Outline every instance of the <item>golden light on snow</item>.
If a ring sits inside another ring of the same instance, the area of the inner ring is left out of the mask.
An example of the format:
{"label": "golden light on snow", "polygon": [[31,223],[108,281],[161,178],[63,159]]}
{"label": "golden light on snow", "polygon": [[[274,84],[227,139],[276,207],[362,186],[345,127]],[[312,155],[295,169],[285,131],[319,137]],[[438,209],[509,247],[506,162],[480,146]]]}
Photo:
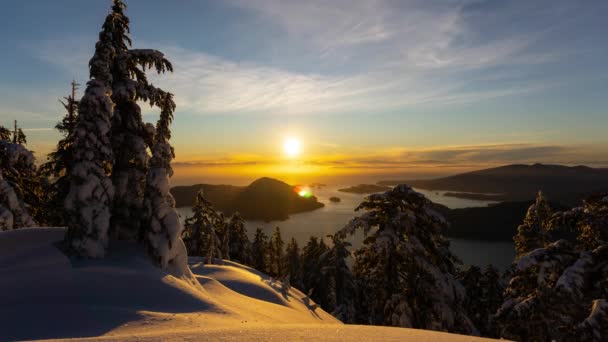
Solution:
{"label": "golden light on snow", "polygon": [[294,137],[289,137],[285,139],[283,146],[284,152],[290,157],[294,157],[300,154],[301,148],[301,144],[300,140]]}

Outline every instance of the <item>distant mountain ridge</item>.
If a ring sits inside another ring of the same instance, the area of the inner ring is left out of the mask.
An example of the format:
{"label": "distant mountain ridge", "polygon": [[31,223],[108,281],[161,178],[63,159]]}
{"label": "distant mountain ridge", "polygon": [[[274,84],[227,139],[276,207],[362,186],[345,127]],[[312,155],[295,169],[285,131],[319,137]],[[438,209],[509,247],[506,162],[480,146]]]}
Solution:
{"label": "distant mountain ridge", "polygon": [[[394,185],[400,183],[405,183],[411,186],[424,189],[489,194],[496,194],[495,199],[501,201],[523,201],[533,199],[538,190],[542,190],[550,200],[567,205],[574,205],[593,192],[608,191],[608,168],[593,168],[585,166],[572,166],[536,164],[531,165],[519,164],[513,164],[499,167],[469,172],[447,177],[435,179],[394,181],[392,180],[377,182],[381,185]],[[468,194],[468,199],[475,196]]]}
{"label": "distant mountain ridge", "polygon": [[177,186],[172,188],[171,192],[175,199],[177,207],[193,206],[197,193],[202,189],[206,198],[213,204],[216,209],[228,215],[238,211],[243,218],[253,220],[285,220],[291,214],[309,211],[324,207],[323,203],[318,202],[314,196],[308,198],[299,196],[294,190],[293,186],[275,179],[265,177],[256,180],[247,186],[200,184],[189,186]]}

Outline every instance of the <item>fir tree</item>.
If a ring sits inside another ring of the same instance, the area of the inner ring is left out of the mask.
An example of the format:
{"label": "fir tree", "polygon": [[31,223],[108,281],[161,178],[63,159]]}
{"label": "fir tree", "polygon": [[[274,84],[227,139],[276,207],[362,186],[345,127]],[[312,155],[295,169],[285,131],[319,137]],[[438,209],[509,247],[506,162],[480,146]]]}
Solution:
{"label": "fir tree", "polygon": [[113,151],[112,178],[115,189],[115,194],[112,213],[112,235],[119,239],[135,240],[141,229],[141,223],[147,219],[142,216],[146,177],[149,159],[147,149],[153,149],[153,134],[143,122],[140,108],[136,101],[146,101],[152,106],[162,107],[167,97],[167,93],[149,84],[145,72],[146,68],[153,69],[158,73],[172,70],[172,65],[159,51],[146,49],[130,49],[131,43],[129,36],[129,18],[123,13],[127,6],[120,0],[114,0],[111,14],[107,17],[102,34],[106,35],[114,56],[104,64],[92,64],[91,69],[110,67],[111,75],[109,82],[112,89],[112,100],[115,105],[112,118],[111,131],[111,142]]}
{"label": "fir tree", "polygon": [[68,174],[70,184],[68,194],[65,201],[65,209],[68,229],[66,235],[67,246],[81,256],[90,257],[103,257],[108,244],[112,203],[114,196],[114,187],[107,173],[113,163],[112,143],[110,139],[111,122],[114,110],[114,103],[112,99],[112,83],[114,79],[115,63],[117,52],[115,45],[117,39],[124,39],[115,31],[125,25],[123,17],[117,14],[116,10],[121,7],[121,1],[114,1],[113,11],[106,18],[95,47],[95,52],[89,63],[90,79],[83,97],[79,102],[78,113],[73,134],[72,146],[73,150],[73,164]]}
{"label": "fir tree", "polygon": [[55,151],[51,152],[47,157],[47,162],[41,166],[40,171],[46,177],[52,179],[46,188],[46,205],[45,211],[47,215],[45,220],[47,224],[54,226],[65,226],[66,220],[63,205],[69,191],[69,180],[68,175],[73,163],[74,158],[73,153],[73,134],[75,127],[78,114],[78,106],[79,102],[76,98],[76,91],[79,84],[72,80],[71,87],[71,94],[66,97],[64,97],[65,101],[59,101],[67,112],[60,122],[56,124],[55,128],[61,133],[62,138],[58,143]]}
{"label": "fir tree", "polygon": [[399,326],[473,334],[478,332],[462,307],[466,295],[465,290],[455,278],[455,264],[457,260],[449,250],[449,242],[443,235],[448,226],[444,218],[434,210],[429,200],[406,185],[400,185],[382,194],[370,195],[356,210],[363,210],[367,212],[352,220],[340,233],[351,234],[360,229],[367,235],[362,248],[355,252],[354,274],[367,297],[367,301],[361,308],[372,324]]}
{"label": "fir tree", "polygon": [[495,336],[492,326],[492,316],[502,303],[502,294],[503,288],[500,283],[500,275],[496,269],[489,264],[484,272],[477,266],[470,266],[466,269],[458,273],[458,278],[461,283],[465,287],[467,296],[464,302],[464,307],[468,313],[468,317],[472,320],[482,336]]}
{"label": "fir tree", "polygon": [[267,247],[269,243],[268,236],[263,232],[261,228],[257,228],[255,233],[254,240],[252,244],[252,267],[261,272],[269,273],[267,268],[268,262]]}
{"label": "fir tree", "polygon": [[352,244],[344,240],[344,236],[340,234],[335,234],[327,236],[332,239],[332,245],[328,251],[321,255],[321,262],[324,266],[322,270],[327,280],[330,284],[329,295],[329,302],[330,306],[328,308],[332,315],[345,323],[355,323],[356,319],[356,305],[355,300],[356,296],[356,292],[354,279],[350,269],[347,265],[347,259],[351,255],[348,249]]}
{"label": "fir tree", "polygon": [[285,266],[285,271],[291,285],[299,289],[303,289],[302,278],[302,268],[300,254],[300,250],[297,241],[293,237],[287,245],[283,263]]}
{"label": "fir tree", "polygon": [[171,136],[170,125],[173,119],[173,113],[176,107],[171,94],[167,94],[163,102],[160,118],[157,123],[150,167],[147,175],[145,203],[146,213],[145,217],[148,218],[142,233],[152,256],[156,259],[161,268],[169,270],[174,274],[184,275],[187,265],[187,251],[184,243],[181,238],[183,230],[178,214],[175,208],[175,201],[170,192],[169,179],[173,174],[171,162],[175,155],[174,150],[169,141]]}
{"label": "fir tree", "polygon": [[27,140],[26,136],[22,130],[22,128],[17,126],[17,120],[14,120],[14,129],[12,135],[13,136],[12,141],[15,144],[27,145]]}
{"label": "fir tree", "polygon": [[519,340],[567,340],[596,341],[605,340],[608,336],[608,308],[605,304],[608,293],[608,244],[606,239],[608,226],[608,194],[600,194],[585,200],[582,206],[567,211],[555,213],[546,224],[550,231],[561,229],[565,226],[578,233],[577,240],[569,241],[564,239],[546,242],[544,247],[535,249],[528,253],[520,256],[513,265],[513,274],[505,291],[505,300],[495,316],[501,337]]}
{"label": "fir tree", "polygon": [[541,191],[539,191],[535,202],[527,211],[523,224],[518,227],[518,233],[514,238],[516,250],[518,256],[525,254],[535,249],[544,247],[548,238],[548,233],[546,224],[552,213],[551,209]]}
{"label": "fir tree", "polygon": [[35,226],[35,224],[26,207],[22,200],[18,198],[18,197],[9,183],[2,177],[2,173],[0,170],[0,231],[10,230],[25,227]]}
{"label": "fir tree", "polygon": [[231,217],[227,225],[227,229],[229,233],[228,251],[231,259],[237,262],[245,265],[249,265],[252,263],[251,244],[248,238],[244,220],[237,211]]}
{"label": "fir tree", "polygon": [[206,263],[213,263],[215,258],[222,258],[220,247],[221,244],[216,233],[217,227],[223,223],[223,219],[214,209],[210,201],[204,198],[202,189],[197,195],[195,206],[192,208],[193,216],[186,219],[185,223],[184,240],[188,251],[190,255],[200,256],[204,257]]}
{"label": "fir tree", "polygon": [[318,304],[324,308],[329,308],[330,304],[330,288],[323,270],[325,266],[322,257],[329,249],[323,241],[317,237],[311,236],[308,242],[302,249],[302,259],[301,263],[302,267],[302,272],[303,290]]}
{"label": "fir tree", "polygon": [[5,127],[0,125],[0,140],[8,142],[11,138],[11,131],[6,128]]}
{"label": "fir tree", "polygon": [[[33,226],[43,212],[41,209],[42,197],[41,179],[38,173],[33,154],[23,144],[15,142],[20,140],[11,139],[11,134],[0,140],[0,172],[2,176],[4,202],[4,206],[6,210],[13,212],[13,220],[11,225],[5,225],[11,227],[11,229]],[[13,202],[10,205],[7,201]]]}
{"label": "fir tree", "polygon": [[268,246],[269,264],[268,268],[272,276],[280,278],[284,276],[283,258],[284,250],[284,242],[282,239],[279,227],[275,227],[275,229],[271,238]]}

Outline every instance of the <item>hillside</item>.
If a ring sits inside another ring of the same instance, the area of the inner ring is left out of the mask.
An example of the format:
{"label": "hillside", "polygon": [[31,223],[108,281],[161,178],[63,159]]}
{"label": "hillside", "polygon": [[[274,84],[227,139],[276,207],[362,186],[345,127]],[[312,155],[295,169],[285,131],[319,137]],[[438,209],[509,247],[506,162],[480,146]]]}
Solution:
{"label": "hillside", "polygon": [[[608,191],[608,169],[592,168],[585,166],[577,166],[571,167],[559,165],[551,165],[535,164],[531,165],[516,164],[465,173],[437,179],[415,180],[391,180],[378,182],[382,185],[394,185],[400,183],[405,183],[414,187],[431,190],[440,190],[456,192],[466,192],[470,194],[462,194],[462,198],[476,198],[475,194],[469,193],[481,193],[482,199],[487,199],[489,194],[498,194],[491,199],[503,201],[521,201],[534,199],[537,190],[542,190],[550,200],[559,202],[565,205],[574,205],[591,193],[601,191]],[[460,195],[453,193],[449,195],[458,197]]]}
{"label": "hillside", "polygon": [[410,329],[344,325],[312,303],[298,290],[281,291],[281,285],[266,275],[244,266],[227,261],[219,261],[220,265],[201,265],[196,258],[191,258],[190,267],[197,281],[193,283],[166,274],[150,263],[141,247],[132,242],[114,243],[109,255],[101,260],[69,259],[54,246],[62,240],[65,232],[64,228],[28,228],[0,233],[0,272],[3,276],[0,285],[0,340],[63,339],[71,338],[110,341],[174,341],[194,340],[261,341],[273,340],[338,341],[346,340],[421,341],[468,341],[483,340],[473,337]]}
{"label": "hillside", "polygon": [[225,214],[229,215],[237,211],[246,219],[256,220],[286,220],[290,214],[314,210],[323,207],[323,203],[318,202],[316,197],[301,197],[294,190],[293,186],[278,180],[264,177],[257,180],[245,187],[226,185],[199,184],[190,186],[179,186],[171,188],[171,192],[175,199],[177,207],[192,206],[199,190],[203,190],[206,198],[213,203],[214,207]]}

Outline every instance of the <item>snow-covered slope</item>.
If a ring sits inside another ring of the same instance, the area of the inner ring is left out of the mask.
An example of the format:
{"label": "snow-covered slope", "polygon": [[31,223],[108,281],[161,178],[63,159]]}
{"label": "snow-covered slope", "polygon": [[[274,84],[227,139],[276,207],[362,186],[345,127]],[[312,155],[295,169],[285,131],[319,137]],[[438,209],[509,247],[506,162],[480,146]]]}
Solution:
{"label": "snow-covered slope", "polygon": [[65,232],[63,228],[31,228],[0,233],[0,340],[87,338],[98,340],[229,340],[277,340],[395,340],[414,339],[423,341],[450,340],[474,340],[470,337],[417,330],[344,325],[306,299],[305,295],[293,288],[286,291],[280,283],[253,269],[231,262],[224,262],[220,265],[201,265],[196,258],[191,258],[191,268],[199,283],[193,284],[163,273],[149,262],[138,245],[131,243],[113,243],[113,248],[103,260],[70,260],[55,246]]}

